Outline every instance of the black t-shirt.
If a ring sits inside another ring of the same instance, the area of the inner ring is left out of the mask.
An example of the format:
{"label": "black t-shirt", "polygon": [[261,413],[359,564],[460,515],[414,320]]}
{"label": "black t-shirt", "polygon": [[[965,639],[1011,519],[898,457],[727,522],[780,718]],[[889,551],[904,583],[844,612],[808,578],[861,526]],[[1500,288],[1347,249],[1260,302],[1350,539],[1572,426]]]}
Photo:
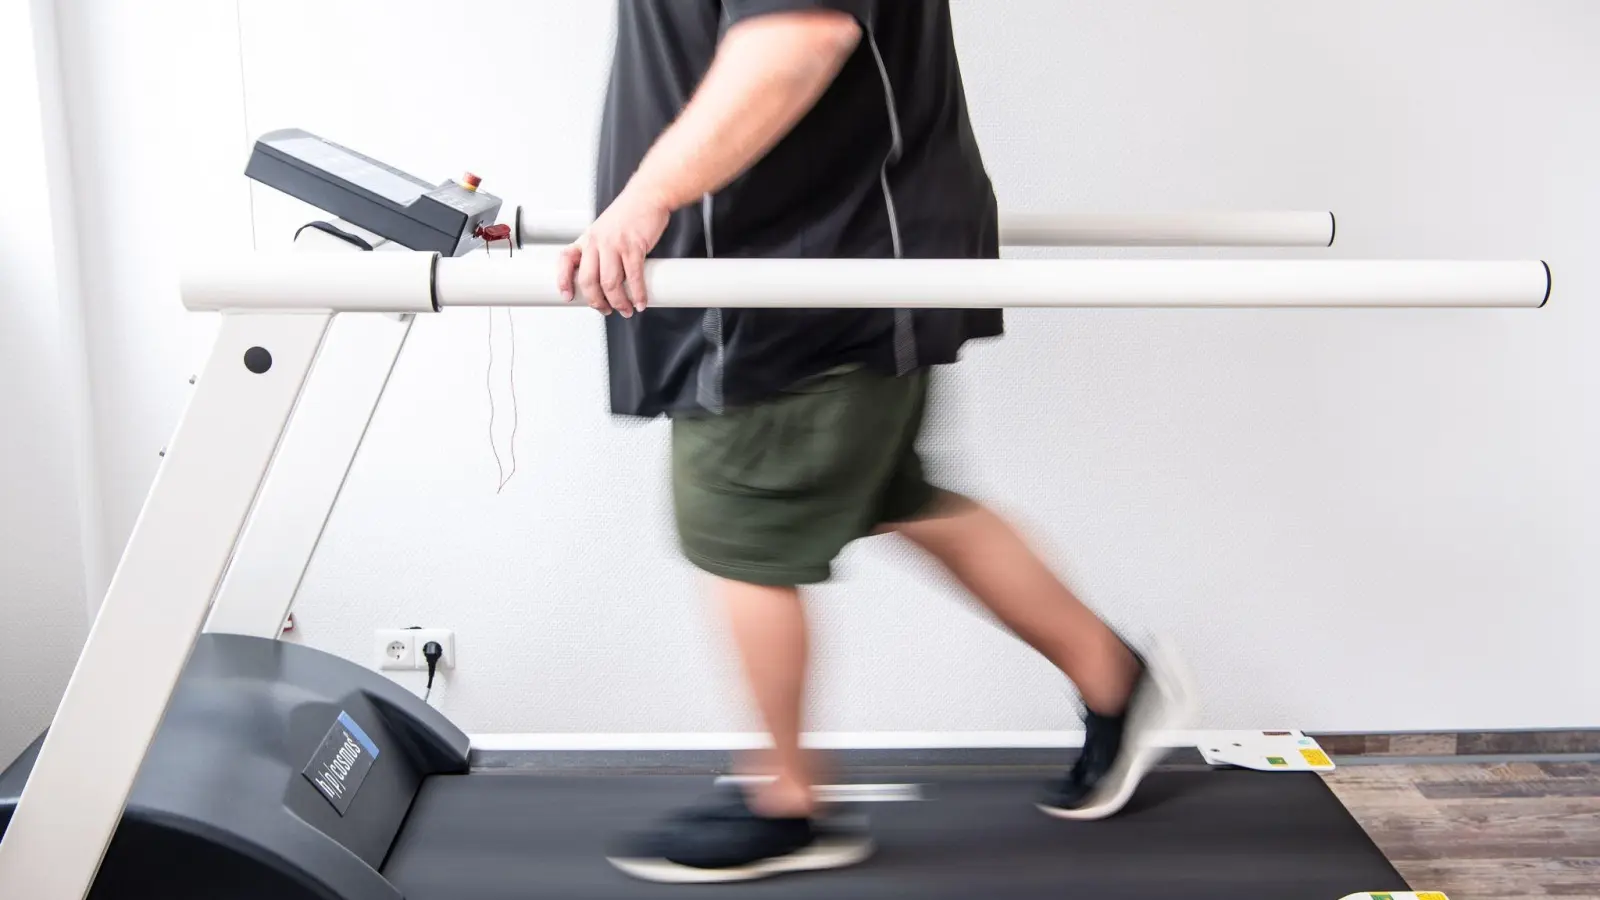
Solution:
{"label": "black t-shirt", "polygon": [[[651,146],[690,100],[728,27],[752,16],[798,9],[829,8],[853,14],[863,25],[862,42],[816,105],[769,154],[716,194],[674,214],[653,257],[914,258],[995,258],[999,253],[997,204],[970,124],[946,0],[619,0],[616,49],[604,110],[597,173],[597,209],[604,209],[620,193]],[[697,309],[657,307],[630,319],[606,318],[613,412],[641,416],[711,410],[758,401],[806,377],[852,363],[895,374],[954,361],[965,340],[1002,333],[1000,310]]]}

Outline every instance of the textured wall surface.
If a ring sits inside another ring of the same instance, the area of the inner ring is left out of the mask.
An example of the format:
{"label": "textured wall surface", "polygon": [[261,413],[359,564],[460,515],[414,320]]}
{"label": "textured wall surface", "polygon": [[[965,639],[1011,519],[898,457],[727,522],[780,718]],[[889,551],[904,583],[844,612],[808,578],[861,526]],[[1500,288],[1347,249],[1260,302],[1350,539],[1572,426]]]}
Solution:
{"label": "textured wall surface", "polygon": [[[1546,257],[1556,270],[1557,298],[1541,312],[1038,311],[1013,313],[1010,333],[945,375],[927,449],[942,477],[1013,512],[1079,588],[1121,625],[1170,635],[1201,677],[1207,726],[1365,730],[1595,725],[1600,719],[1592,565],[1597,484],[1593,347],[1600,336],[1596,153],[1597,7],[1581,0],[1361,2],[957,0],[957,27],[979,138],[1007,209],[1336,208],[1342,257]],[[725,732],[749,728],[722,635],[673,548],[666,498],[663,428],[614,422],[605,412],[600,324],[583,312],[463,310],[418,322],[299,596],[299,639],[368,662],[373,627],[419,625],[455,628],[459,665],[435,698],[472,732]],[[248,130],[301,126],[435,180],[470,169],[510,200],[565,209],[588,204],[595,128],[610,46],[608,3],[522,2],[465,13],[458,4],[417,0],[244,0],[240,26]],[[817,729],[957,731],[1073,728],[1073,707],[1063,681],[979,617],[924,563],[891,542],[853,548],[836,583],[816,593]],[[519,473],[498,496],[488,423],[487,353],[493,341],[498,448],[511,445],[507,362],[515,324]],[[259,246],[283,246],[308,210],[257,187],[252,222]],[[162,410],[182,397],[179,381],[111,388]],[[222,179],[244,164],[243,147],[205,159],[203,177]],[[239,99],[189,111],[191,128],[239,114]],[[115,483],[125,510],[146,487],[131,477]],[[117,297],[132,310],[172,298]],[[171,251],[133,234],[130,247]]]}

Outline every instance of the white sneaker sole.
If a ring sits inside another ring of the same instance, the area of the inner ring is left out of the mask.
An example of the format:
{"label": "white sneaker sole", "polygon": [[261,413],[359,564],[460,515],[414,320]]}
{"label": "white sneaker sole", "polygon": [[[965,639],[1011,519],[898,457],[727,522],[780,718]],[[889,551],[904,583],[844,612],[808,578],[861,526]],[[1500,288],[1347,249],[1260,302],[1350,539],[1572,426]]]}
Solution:
{"label": "white sneaker sole", "polygon": [[757,880],[777,875],[842,868],[863,862],[872,855],[875,846],[869,838],[825,838],[796,853],[743,866],[718,869],[705,869],[688,866],[661,859],[638,859],[610,858],[609,862],[624,873],[642,880],[660,883],[679,884],[729,883]]}
{"label": "white sneaker sole", "polygon": [[1038,804],[1041,811],[1055,818],[1077,821],[1099,820],[1112,816],[1126,806],[1147,773],[1167,755],[1168,748],[1151,745],[1152,734],[1184,728],[1189,724],[1195,713],[1195,695],[1189,675],[1173,651],[1157,640],[1144,657],[1154,695],[1146,694],[1130,718],[1124,737],[1135,748],[1106,775],[1106,782],[1085,806],[1073,808],[1064,808]]}

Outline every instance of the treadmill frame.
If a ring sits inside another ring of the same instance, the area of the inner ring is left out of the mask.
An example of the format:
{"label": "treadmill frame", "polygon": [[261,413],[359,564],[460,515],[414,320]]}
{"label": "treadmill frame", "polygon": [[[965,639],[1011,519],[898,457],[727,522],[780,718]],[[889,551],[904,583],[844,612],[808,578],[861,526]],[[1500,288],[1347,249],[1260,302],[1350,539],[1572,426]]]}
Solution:
{"label": "treadmill frame", "polygon": [[[87,894],[198,632],[217,598],[210,628],[275,637],[412,323],[410,313],[445,305],[503,305],[559,305],[545,271],[522,265],[491,273],[492,264],[411,254],[382,267],[374,257],[348,258],[348,264],[311,266],[305,256],[205,272],[207,293],[186,285],[189,308],[223,310],[216,343],[143,507],[0,848],[0,894],[39,900],[78,900]],[[1002,298],[1013,285],[1032,290],[1027,305],[1098,305],[1085,283],[1051,282],[1056,274],[1084,275],[1096,289],[1133,277],[1141,288],[1116,297],[1117,306],[1542,306],[1549,294],[1549,270],[1540,263],[1336,263],[1127,261],[1110,266],[1078,261],[806,261],[805,282],[831,285],[817,305],[893,306],[914,286],[961,274],[958,289],[939,291],[918,306],[972,306],[980,283]],[[314,435],[288,430],[337,311],[397,315],[349,366],[362,372],[340,404],[350,425],[317,450]],[[719,285],[743,278],[781,303],[780,273],[801,271],[785,261],[651,262],[652,292],[663,305],[695,306],[697,297],[721,297]],[[273,460],[314,452],[329,454],[312,498],[273,499],[306,487],[272,482]],[[251,549],[267,533],[296,535],[296,565],[263,582]],[[1257,277],[1290,289],[1284,297],[1243,290],[1246,301],[1226,303],[1227,292]],[[255,509],[263,510],[228,581],[222,582]],[[1183,279],[1209,273],[1217,277],[1195,289]],[[1451,302],[1457,285],[1468,289],[1469,302]],[[1333,285],[1308,283],[1319,273],[1334,277]],[[271,297],[274,284],[295,288]]]}

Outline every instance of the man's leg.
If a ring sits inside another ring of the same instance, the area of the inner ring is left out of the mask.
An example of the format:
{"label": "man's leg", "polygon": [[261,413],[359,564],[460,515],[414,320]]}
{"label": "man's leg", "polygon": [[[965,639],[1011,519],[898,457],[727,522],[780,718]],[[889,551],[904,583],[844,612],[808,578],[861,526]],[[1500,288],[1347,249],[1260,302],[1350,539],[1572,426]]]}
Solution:
{"label": "man's leg", "polygon": [[686,809],[620,845],[611,862],[631,874],[657,881],[733,881],[789,872],[835,868],[860,862],[872,853],[872,838],[856,821],[816,815],[815,769],[800,746],[807,656],[806,622],[797,586],[828,581],[833,560],[848,543],[867,534],[880,519],[878,499],[899,466],[903,443],[896,434],[910,431],[919,403],[921,380],[877,376],[860,370],[830,373],[797,385],[775,397],[717,415],[675,419],[672,439],[674,508],[680,544],[687,560],[712,577],[743,664],[747,686],[771,736],[772,750],[745,773],[773,776],[739,791],[716,791],[707,804]]}
{"label": "man's leg", "polygon": [[936,558],[1010,630],[1057,666],[1076,686],[1087,708],[1103,716],[1120,716],[1142,668],[1132,652],[1098,616],[1082,603],[1055,575],[1004,519],[977,502],[945,493],[931,516],[891,527]]}
{"label": "man's leg", "polygon": [[807,625],[798,589],[791,587],[772,587],[719,579],[717,589],[739,650],[749,690],[770,734],[773,745],[759,773],[774,778],[750,790],[752,807],[761,815],[780,818],[809,816],[815,811],[814,772],[800,744],[808,652]]}
{"label": "man's leg", "polygon": [[[1159,654],[1149,659],[1139,657],[1052,573],[1009,524],[989,509],[965,498],[937,492],[914,518],[889,526],[939,559],[952,574],[1016,634],[1057,666],[1077,687],[1087,709],[1085,747],[1071,770],[1039,800],[1040,809],[1053,816],[1069,819],[1100,819],[1122,809],[1162,751],[1153,744],[1157,732],[1186,725],[1190,710],[1190,692],[1176,663]],[[914,498],[921,483],[920,461],[908,458],[901,493]]]}
{"label": "man's leg", "polygon": [[852,865],[870,857],[874,844],[862,827],[818,820],[813,769],[800,745],[807,661],[807,628],[798,588],[738,582],[723,575],[716,585],[743,663],[747,684],[771,736],[772,748],[749,773],[772,777],[743,788],[715,792],[706,802],[679,811],[648,830],[625,837],[610,856],[612,864],[634,876],[651,881],[695,883],[743,881],[785,873],[837,868]]}

